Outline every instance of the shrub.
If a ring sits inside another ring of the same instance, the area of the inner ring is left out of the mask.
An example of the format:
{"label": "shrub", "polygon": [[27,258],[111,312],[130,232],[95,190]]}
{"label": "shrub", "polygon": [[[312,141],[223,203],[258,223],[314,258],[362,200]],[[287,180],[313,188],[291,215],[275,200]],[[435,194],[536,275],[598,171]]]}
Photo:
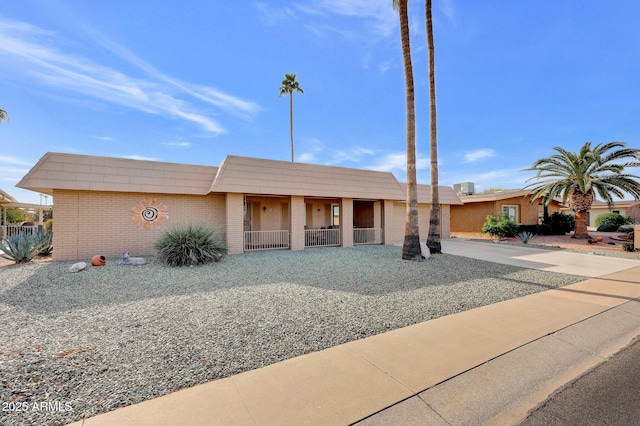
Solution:
{"label": "shrub", "polygon": [[630,252],[632,252],[635,250],[634,239],[634,231],[632,231],[627,234],[627,241],[623,242],[622,245],[623,250]]}
{"label": "shrub", "polygon": [[544,224],[538,225],[537,226],[539,235],[552,235],[553,233],[553,229],[551,225],[543,223]]}
{"label": "shrub", "polygon": [[0,256],[18,263],[28,262],[30,261],[41,252],[44,243],[35,236],[29,236],[22,234],[4,238],[0,244]]}
{"label": "shrub", "polygon": [[616,232],[618,228],[618,226],[614,224],[605,224],[598,226],[597,229],[598,232]]}
{"label": "shrub", "polygon": [[617,213],[610,212],[604,213],[596,217],[595,222],[596,227],[600,227],[605,225],[613,227],[617,230],[618,227],[625,224],[627,219],[623,216]]}
{"label": "shrub", "polygon": [[617,232],[624,233],[628,233],[634,231],[634,229],[635,225],[628,224],[626,225],[620,225],[622,226],[618,227]]}
{"label": "shrub", "polygon": [[225,243],[219,235],[217,230],[206,225],[180,225],[166,232],[155,242],[154,246],[158,253],[159,260],[169,266],[192,266],[220,261],[227,252],[227,248]]}
{"label": "shrub", "polygon": [[518,231],[518,224],[512,220],[507,216],[503,214],[497,217],[493,215],[489,215],[486,217],[486,221],[481,230],[482,233],[489,233],[493,237],[497,237],[501,238],[508,237],[513,237]]}
{"label": "shrub", "polygon": [[634,243],[632,242],[626,241],[628,242],[624,242],[621,244],[624,251],[632,252],[635,251]]}
{"label": "shrub", "polygon": [[551,227],[550,235],[563,235],[570,232],[574,229],[575,222],[575,218],[573,215],[561,212],[554,212],[551,216],[550,214],[548,221],[543,224]]}

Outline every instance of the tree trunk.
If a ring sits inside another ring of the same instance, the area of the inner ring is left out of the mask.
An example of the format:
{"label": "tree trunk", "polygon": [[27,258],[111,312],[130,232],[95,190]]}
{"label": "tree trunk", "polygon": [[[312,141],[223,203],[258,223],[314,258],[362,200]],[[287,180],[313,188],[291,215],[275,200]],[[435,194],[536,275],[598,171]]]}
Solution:
{"label": "tree trunk", "polygon": [[422,258],[421,254],[418,219],[417,187],[415,141],[415,125],[414,86],[410,47],[410,39],[408,13],[408,0],[399,0],[398,5],[403,56],[406,88],[407,128],[407,200],[405,234],[402,254],[402,258],[406,260],[418,260]]}
{"label": "tree trunk", "polygon": [[585,193],[574,187],[569,197],[569,207],[575,212],[575,225],[573,238],[580,239],[587,239],[591,238],[588,232],[588,228],[587,215],[593,203],[594,195],[592,191],[588,191]]}
{"label": "tree trunk", "polygon": [[432,9],[431,0],[426,0],[426,25],[427,35],[428,57],[429,92],[430,96],[430,139],[431,191],[431,206],[429,228],[429,232],[427,242],[431,254],[441,253],[440,210],[438,184],[439,186],[438,169],[437,136],[436,103],[435,78],[435,61],[434,38],[432,22]]}
{"label": "tree trunk", "polygon": [[592,237],[588,233],[588,222],[587,220],[588,216],[588,212],[584,211],[575,211],[575,222],[574,233],[573,238],[580,239],[588,239]]}
{"label": "tree trunk", "polygon": [[293,94],[292,96],[293,91],[290,91],[290,129],[291,149],[291,161],[294,162],[294,149],[293,128],[293,112],[292,114],[293,104],[292,106]]}

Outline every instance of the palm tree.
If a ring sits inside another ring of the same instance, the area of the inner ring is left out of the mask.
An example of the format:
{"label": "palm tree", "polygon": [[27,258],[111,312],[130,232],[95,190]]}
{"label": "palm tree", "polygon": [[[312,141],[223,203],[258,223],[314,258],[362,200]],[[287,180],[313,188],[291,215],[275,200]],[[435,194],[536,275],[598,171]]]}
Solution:
{"label": "palm tree", "polygon": [[9,120],[9,118],[7,112],[1,108],[0,109],[0,123],[4,120],[10,121]]}
{"label": "palm tree", "polygon": [[558,152],[550,157],[537,160],[527,171],[537,171],[536,175],[528,180],[537,181],[527,186],[533,196],[531,201],[542,198],[545,206],[555,197],[562,197],[563,202],[568,202],[569,208],[575,212],[575,225],[574,238],[583,239],[590,238],[587,228],[587,216],[596,195],[606,201],[611,209],[613,201],[612,195],[622,199],[626,193],[631,194],[636,200],[640,199],[640,176],[623,173],[624,169],[630,167],[640,167],[640,148],[626,148],[626,142],[614,141],[592,147],[590,142],[585,143],[578,153],[569,152],[559,147],[553,149]]}
{"label": "palm tree", "polygon": [[440,215],[438,183],[437,127],[436,116],[435,68],[435,61],[434,38],[432,22],[432,0],[425,0],[426,18],[426,30],[428,53],[428,67],[430,103],[430,154],[431,176],[431,204],[429,232],[427,242],[427,246],[432,254],[441,253]]}
{"label": "palm tree", "polygon": [[416,167],[415,140],[415,123],[414,86],[410,46],[410,37],[408,15],[408,0],[393,0],[393,8],[399,12],[400,28],[404,66],[406,90],[407,126],[407,203],[405,233],[402,254],[402,258],[406,260],[421,260],[421,255],[418,218],[417,188]]}
{"label": "palm tree", "polygon": [[285,73],[285,78],[281,84],[279,96],[281,97],[284,95],[288,94],[290,98],[290,128],[291,150],[291,161],[294,162],[294,150],[293,127],[293,92],[295,91],[303,94],[304,92],[296,79],[296,73]]}

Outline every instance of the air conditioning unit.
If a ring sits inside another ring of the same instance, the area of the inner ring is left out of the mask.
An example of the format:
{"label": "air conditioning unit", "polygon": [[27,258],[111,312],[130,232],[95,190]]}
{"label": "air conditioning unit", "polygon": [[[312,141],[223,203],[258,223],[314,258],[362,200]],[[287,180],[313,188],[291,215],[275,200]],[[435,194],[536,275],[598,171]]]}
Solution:
{"label": "air conditioning unit", "polygon": [[473,195],[475,192],[475,186],[473,182],[466,182],[462,183],[458,183],[453,185],[454,191],[455,191],[457,195]]}

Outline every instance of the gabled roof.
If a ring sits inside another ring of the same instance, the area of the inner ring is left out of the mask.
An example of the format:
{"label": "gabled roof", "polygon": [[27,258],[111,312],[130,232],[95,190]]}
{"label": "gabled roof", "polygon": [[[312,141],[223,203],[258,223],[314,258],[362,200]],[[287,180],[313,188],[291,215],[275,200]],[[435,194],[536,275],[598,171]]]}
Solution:
{"label": "gabled roof", "polygon": [[[219,167],[194,165],[48,152],[44,155],[16,186],[22,188],[53,195],[53,190],[75,190],[205,195],[209,193],[241,193],[246,194],[321,197],[404,201],[406,197],[406,184],[398,182],[393,173],[359,169],[233,156],[227,156]],[[451,188],[439,186],[440,204],[463,204]],[[418,185],[418,199],[420,203],[430,203],[431,185]]]}
{"label": "gabled roof", "polygon": [[400,200],[405,198],[404,190],[392,173],[330,166],[242,157],[229,155],[221,164],[211,187],[211,192],[305,196]]}
{"label": "gabled roof", "polygon": [[[509,190],[503,190],[487,193],[468,195],[461,195],[460,198],[463,204],[477,203],[482,202],[491,202],[514,198],[530,198],[531,192],[525,189],[513,189]],[[553,198],[555,203],[562,204],[562,198]]]}
{"label": "gabled roof", "polygon": [[203,195],[208,193],[218,167],[192,165],[128,159],[57,153],[49,152],[44,155],[16,186],[22,188],[52,195],[54,189],[158,193]]}
{"label": "gabled roof", "polygon": [[[463,203],[452,188],[447,186],[438,186],[438,190],[439,202],[441,204],[458,205],[462,205]],[[431,185],[417,184],[418,194],[418,203],[431,204]]]}

